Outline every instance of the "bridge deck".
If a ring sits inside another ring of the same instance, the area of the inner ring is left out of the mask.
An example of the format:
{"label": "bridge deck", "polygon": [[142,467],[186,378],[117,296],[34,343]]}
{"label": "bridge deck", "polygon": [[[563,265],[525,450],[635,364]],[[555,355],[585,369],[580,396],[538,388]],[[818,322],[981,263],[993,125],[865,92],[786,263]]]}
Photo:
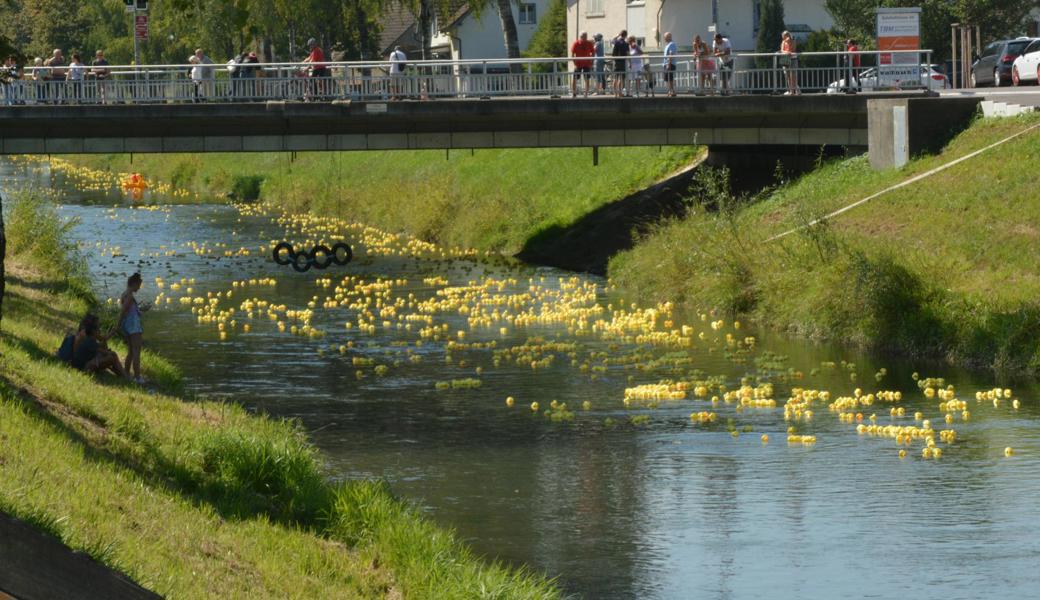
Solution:
{"label": "bridge deck", "polygon": [[716,146],[777,145],[811,146],[830,145],[867,146],[867,101],[872,98],[923,97],[920,92],[908,94],[808,95],[793,97],[763,96],[682,96],[675,98],[565,98],[415,101],[354,103],[350,102],[314,103],[288,102],[203,104],[13,106],[0,108],[0,154],[53,153],[185,152],[355,150],[655,145],[709,145]]}

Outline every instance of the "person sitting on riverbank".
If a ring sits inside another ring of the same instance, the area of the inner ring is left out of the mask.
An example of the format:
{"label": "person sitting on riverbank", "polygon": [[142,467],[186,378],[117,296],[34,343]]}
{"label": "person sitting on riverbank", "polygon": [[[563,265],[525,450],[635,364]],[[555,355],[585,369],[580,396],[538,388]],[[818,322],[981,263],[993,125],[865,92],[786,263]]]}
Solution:
{"label": "person sitting on riverbank", "polygon": [[134,294],[140,290],[142,283],[141,273],[135,273],[128,278],[127,288],[122,295],[120,300],[121,310],[117,328],[126,338],[128,346],[128,352],[124,364],[124,371],[129,374],[132,368],[135,382],[143,385],[144,381],[141,375],[140,358],[143,340],[143,328],[141,320],[141,314],[149,309],[149,305],[138,305]]}
{"label": "person sitting on riverbank", "polygon": [[107,370],[124,379],[128,377],[116,353],[106,347],[107,339],[100,334],[100,320],[96,315],[88,314],[81,321],[78,331],[67,335],[57,353],[59,358],[74,368],[89,373],[95,373]]}

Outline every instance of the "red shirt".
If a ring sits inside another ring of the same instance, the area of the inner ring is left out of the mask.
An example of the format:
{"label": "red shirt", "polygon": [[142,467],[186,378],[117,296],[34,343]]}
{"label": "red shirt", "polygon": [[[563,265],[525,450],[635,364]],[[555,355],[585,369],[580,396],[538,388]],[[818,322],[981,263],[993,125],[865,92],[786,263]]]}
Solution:
{"label": "red shirt", "polygon": [[859,54],[858,55],[859,49],[855,44],[850,44],[847,48],[847,52],[852,53],[856,53],[851,55],[851,62],[853,66],[857,67],[861,66],[861,58]]}
{"label": "red shirt", "polygon": [[[571,55],[574,57],[593,57],[595,54],[595,46],[593,42],[589,40],[584,40],[578,39],[571,45]],[[592,68],[592,60],[574,60],[575,68]]]}
{"label": "red shirt", "polygon": [[311,53],[309,54],[308,61],[312,64],[312,68],[318,69],[325,68],[326,65],[322,64],[324,60],[324,55],[323,51],[320,47],[316,46],[311,50]]}

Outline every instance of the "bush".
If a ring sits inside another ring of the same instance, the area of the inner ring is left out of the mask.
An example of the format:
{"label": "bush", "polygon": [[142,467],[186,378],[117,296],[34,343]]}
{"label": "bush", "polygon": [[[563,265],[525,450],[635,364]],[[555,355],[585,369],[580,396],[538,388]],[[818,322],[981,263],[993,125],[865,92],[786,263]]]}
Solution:
{"label": "bush", "polygon": [[232,180],[231,187],[230,196],[233,200],[249,202],[258,200],[260,196],[261,188],[263,182],[265,178],[261,175],[234,175]]}
{"label": "bush", "polygon": [[68,241],[68,231],[77,224],[76,220],[63,221],[51,200],[38,190],[29,189],[20,191],[13,195],[6,227],[7,249],[11,255],[23,257],[45,274],[62,279],[67,291],[78,297],[94,302],[89,275],[85,260],[76,245]]}

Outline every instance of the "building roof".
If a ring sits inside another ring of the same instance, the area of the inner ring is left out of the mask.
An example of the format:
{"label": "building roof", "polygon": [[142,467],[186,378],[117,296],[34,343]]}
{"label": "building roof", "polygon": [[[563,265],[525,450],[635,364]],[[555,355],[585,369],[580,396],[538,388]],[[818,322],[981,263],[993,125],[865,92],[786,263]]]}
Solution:
{"label": "building roof", "polygon": [[417,34],[417,22],[416,18],[403,3],[396,1],[389,2],[380,18],[381,31],[380,36],[380,55],[387,55],[395,46],[400,45],[405,51],[418,49],[421,43]]}

